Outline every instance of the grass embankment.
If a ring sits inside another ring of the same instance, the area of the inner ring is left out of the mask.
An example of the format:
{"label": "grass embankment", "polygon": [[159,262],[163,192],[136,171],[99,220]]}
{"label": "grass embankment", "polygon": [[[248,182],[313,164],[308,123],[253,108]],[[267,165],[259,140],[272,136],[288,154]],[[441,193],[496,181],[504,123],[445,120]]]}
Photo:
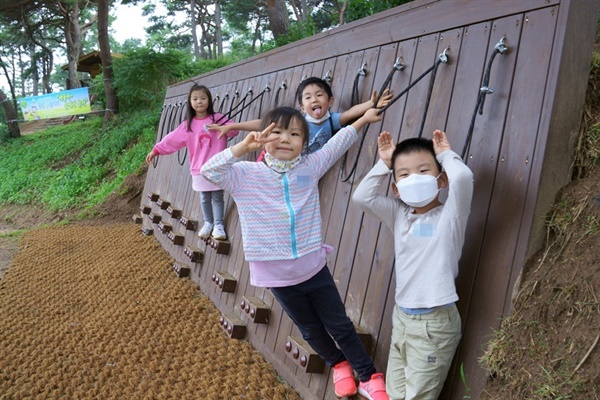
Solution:
{"label": "grass embankment", "polygon": [[105,201],[111,193],[117,190],[130,174],[141,173],[145,156],[151,148],[155,139],[160,114],[158,110],[154,112],[145,111],[121,116],[104,126],[101,117],[94,117],[63,126],[50,128],[46,130],[12,140],[0,146],[0,204],[31,204],[47,208],[53,211],[72,209],[88,209]]}

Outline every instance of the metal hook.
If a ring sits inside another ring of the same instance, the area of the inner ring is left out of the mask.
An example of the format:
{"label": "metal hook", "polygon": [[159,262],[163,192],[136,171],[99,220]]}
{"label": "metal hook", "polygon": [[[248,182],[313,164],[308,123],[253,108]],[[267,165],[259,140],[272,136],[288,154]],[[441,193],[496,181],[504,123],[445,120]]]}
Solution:
{"label": "metal hook", "polygon": [[308,78],[308,75],[305,74],[301,77],[300,82],[302,82]]}
{"label": "metal hook", "polygon": [[495,50],[502,54],[504,54],[507,50],[508,52],[508,47],[506,46],[504,42],[506,38],[506,36],[503,36],[500,40],[495,46]]}
{"label": "metal hook", "polygon": [[358,71],[358,74],[361,76],[366,76],[366,69],[367,63],[363,63]]}
{"label": "metal hook", "polygon": [[329,69],[323,77],[323,80],[327,82],[328,83],[330,83],[332,81],[331,72]]}
{"label": "metal hook", "polygon": [[398,71],[401,71],[406,67],[401,63],[401,59],[402,58],[398,57],[395,62],[393,66],[394,69]]}
{"label": "metal hook", "polygon": [[280,83],[279,88],[285,90],[287,87],[287,79],[285,79]]}
{"label": "metal hook", "polygon": [[265,86],[264,91],[266,92],[270,92],[271,88],[270,87],[270,83],[267,83]]}
{"label": "metal hook", "polygon": [[446,63],[448,62],[448,58],[446,53],[451,49],[448,47],[446,48],[445,48],[443,52],[439,54],[439,56],[438,57],[441,62]]}
{"label": "metal hook", "polygon": [[248,93],[252,94],[253,92],[253,86],[250,86],[249,90],[248,88]]}
{"label": "metal hook", "polygon": [[485,94],[491,94],[495,91],[487,86],[482,86],[480,89],[480,93]]}

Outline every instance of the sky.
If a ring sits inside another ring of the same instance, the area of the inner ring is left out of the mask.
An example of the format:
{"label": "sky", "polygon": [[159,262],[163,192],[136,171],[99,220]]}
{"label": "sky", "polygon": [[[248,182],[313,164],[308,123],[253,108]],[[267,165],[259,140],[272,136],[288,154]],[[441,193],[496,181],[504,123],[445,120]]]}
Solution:
{"label": "sky", "polygon": [[113,36],[117,42],[122,43],[127,39],[135,38],[140,39],[145,43],[145,33],[144,28],[149,25],[148,18],[147,16],[142,16],[142,6],[127,6],[116,4],[111,13],[116,18],[111,25],[111,28],[114,33]]}

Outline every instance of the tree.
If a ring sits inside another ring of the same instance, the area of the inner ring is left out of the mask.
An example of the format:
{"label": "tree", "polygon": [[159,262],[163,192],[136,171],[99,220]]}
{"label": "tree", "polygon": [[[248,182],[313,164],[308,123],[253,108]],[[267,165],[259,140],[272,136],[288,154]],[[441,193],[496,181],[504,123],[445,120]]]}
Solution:
{"label": "tree", "polygon": [[0,102],[5,113],[10,137],[15,138],[20,137],[20,131],[18,123],[18,115],[16,110],[12,102],[8,98],[2,89],[0,89]]}
{"label": "tree", "polygon": [[113,68],[112,57],[108,33],[110,0],[98,0],[98,39],[100,50],[100,56],[102,65],[104,88],[106,101],[105,114],[105,121],[109,121],[117,113],[119,108],[117,96],[112,84],[113,78]]}
{"label": "tree", "polygon": [[269,21],[269,26],[271,30],[276,41],[279,38],[287,34],[290,24],[288,12],[285,1],[283,0],[266,0],[266,10]]}
{"label": "tree", "polygon": [[[82,45],[83,37],[87,31],[97,20],[97,14],[95,14],[84,24],[80,25],[80,20],[82,11],[79,0],[71,0],[71,3],[64,0],[57,0],[57,4],[61,13],[64,18],[64,28],[67,53],[69,75],[67,83],[67,89],[79,88],[81,85],[77,77],[77,66],[79,59],[82,54]],[[90,1],[85,1],[83,9],[90,5]]]}

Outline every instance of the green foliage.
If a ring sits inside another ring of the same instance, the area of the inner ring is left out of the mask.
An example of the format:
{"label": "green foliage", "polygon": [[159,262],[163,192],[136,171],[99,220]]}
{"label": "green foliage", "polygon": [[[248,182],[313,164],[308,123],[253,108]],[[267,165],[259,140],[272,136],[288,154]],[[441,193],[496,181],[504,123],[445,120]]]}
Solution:
{"label": "green foliage", "polygon": [[308,18],[306,21],[300,22],[292,22],[289,29],[287,34],[280,37],[276,40],[277,47],[285,45],[316,34],[317,33],[316,28],[315,22],[312,18]]}
{"label": "green foliage", "polygon": [[0,147],[0,156],[3,161],[0,165],[0,173],[3,178],[0,182],[0,203],[41,204],[53,210],[90,207],[102,202],[131,174],[139,170],[144,162],[144,158],[154,142],[160,112],[141,112],[124,115],[102,128],[102,118],[91,118],[85,121],[49,129],[39,133],[12,140],[5,146]]}
{"label": "green foliage", "polygon": [[414,0],[382,0],[378,1],[362,0],[349,0],[348,9],[346,12],[345,17],[346,22],[351,22],[389,9],[406,3],[412,2]]}

